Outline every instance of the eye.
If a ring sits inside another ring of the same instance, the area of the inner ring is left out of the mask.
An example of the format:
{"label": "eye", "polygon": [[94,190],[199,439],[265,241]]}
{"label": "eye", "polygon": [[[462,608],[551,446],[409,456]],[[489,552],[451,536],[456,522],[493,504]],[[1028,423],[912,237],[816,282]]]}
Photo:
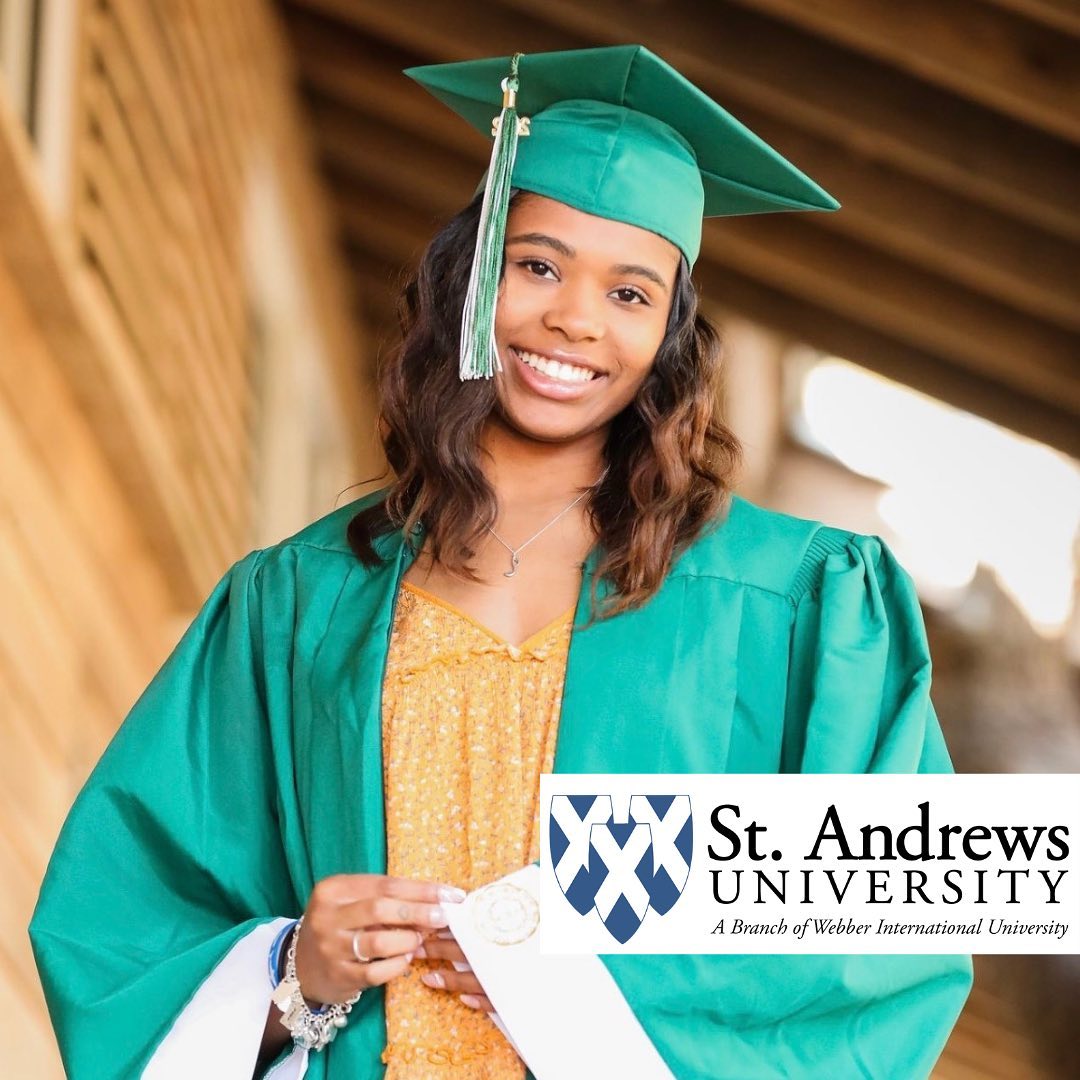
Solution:
{"label": "eye", "polygon": [[640,290],[631,286],[622,286],[613,291],[621,302],[632,304],[636,303],[648,305],[649,301],[648,297]]}
{"label": "eye", "polygon": [[549,274],[555,274],[554,267],[544,260],[536,258],[528,258],[517,261],[517,265],[527,270],[531,275],[539,277],[545,277]]}

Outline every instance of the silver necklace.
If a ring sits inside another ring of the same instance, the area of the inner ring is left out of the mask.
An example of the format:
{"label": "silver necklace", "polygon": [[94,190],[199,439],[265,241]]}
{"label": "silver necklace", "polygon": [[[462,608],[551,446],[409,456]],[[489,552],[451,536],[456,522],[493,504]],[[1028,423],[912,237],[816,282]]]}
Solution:
{"label": "silver necklace", "polygon": [[532,536],[516,548],[511,547],[497,533],[490,524],[485,523],[485,527],[491,534],[510,554],[510,570],[503,573],[504,577],[511,578],[516,574],[520,561],[520,553],[524,549],[558,521],[599,485],[607,474],[608,469],[606,467],[598,480],[579,495],[553,518]]}

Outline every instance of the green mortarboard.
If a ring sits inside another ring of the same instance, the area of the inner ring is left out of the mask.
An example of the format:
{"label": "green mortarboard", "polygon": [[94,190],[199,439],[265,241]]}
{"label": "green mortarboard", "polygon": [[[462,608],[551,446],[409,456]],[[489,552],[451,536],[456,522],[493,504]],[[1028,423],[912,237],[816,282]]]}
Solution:
{"label": "green mortarboard", "polygon": [[703,217],[797,210],[836,210],[840,203],[660,58],[642,46],[633,45],[492,58],[411,68],[404,72],[482,132],[495,135],[470,286],[463,315],[461,378],[490,377],[500,366],[494,343],[494,310],[501,267],[509,191],[512,186],[549,197],[585,212],[646,228],[676,244],[692,267],[699,253]]}

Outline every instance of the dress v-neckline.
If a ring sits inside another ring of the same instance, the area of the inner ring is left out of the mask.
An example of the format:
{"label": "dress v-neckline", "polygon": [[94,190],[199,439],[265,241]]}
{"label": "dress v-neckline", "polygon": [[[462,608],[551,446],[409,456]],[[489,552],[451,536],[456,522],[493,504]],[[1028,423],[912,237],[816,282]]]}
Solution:
{"label": "dress v-neckline", "polygon": [[573,618],[577,606],[569,609],[532,634],[519,644],[511,643],[468,613],[462,610],[450,602],[407,580],[402,580],[402,586],[465,621],[504,647],[515,652],[521,652],[541,641],[556,627]]}

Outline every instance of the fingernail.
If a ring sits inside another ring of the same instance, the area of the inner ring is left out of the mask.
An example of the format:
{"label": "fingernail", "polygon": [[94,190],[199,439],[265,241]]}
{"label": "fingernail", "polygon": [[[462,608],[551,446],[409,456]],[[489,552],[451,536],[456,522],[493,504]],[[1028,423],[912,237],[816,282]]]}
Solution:
{"label": "fingernail", "polygon": [[411,952],[404,955],[407,963],[411,962],[415,954]]}
{"label": "fingernail", "polygon": [[438,894],[440,901],[452,903],[458,903],[462,902],[466,899],[466,895],[465,891],[459,888],[447,886],[440,886],[438,890]]}
{"label": "fingernail", "polygon": [[410,958],[414,957],[419,958],[426,958],[427,954],[426,950],[422,945],[412,953],[408,954]]}
{"label": "fingernail", "polygon": [[460,997],[461,1002],[471,1008],[480,1008],[480,1003],[479,998],[470,994],[462,994]]}
{"label": "fingernail", "polygon": [[442,989],[445,987],[445,981],[442,975],[437,972],[428,972],[422,975],[422,981],[427,985],[433,988]]}
{"label": "fingernail", "polygon": [[452,940],[454,936],[453,932],[448,930],[436,932],[435,938],[442,940]]}
{"label": "fingernail", "polygon": [[447,926],[448,920],[446,914],[441,907],[435,907],[430,912],[429,917],[431,925],[436,926]]}

